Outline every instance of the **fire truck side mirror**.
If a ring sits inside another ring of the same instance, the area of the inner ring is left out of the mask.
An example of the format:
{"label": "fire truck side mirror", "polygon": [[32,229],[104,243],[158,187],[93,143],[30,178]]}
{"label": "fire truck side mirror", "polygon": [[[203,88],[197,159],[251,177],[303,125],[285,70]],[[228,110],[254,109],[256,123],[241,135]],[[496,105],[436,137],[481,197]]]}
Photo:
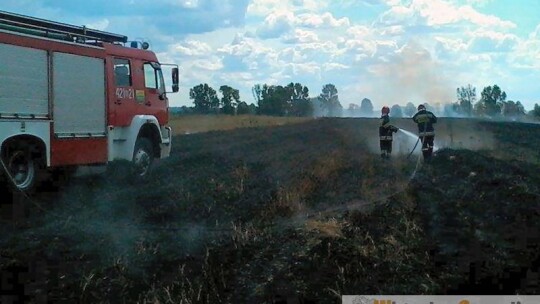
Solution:
{"label": "fire truck side mirror", "polygon": [[172,69],[172,88],[173,92],[178,92],[179,90],[179,69],[176,67]]}

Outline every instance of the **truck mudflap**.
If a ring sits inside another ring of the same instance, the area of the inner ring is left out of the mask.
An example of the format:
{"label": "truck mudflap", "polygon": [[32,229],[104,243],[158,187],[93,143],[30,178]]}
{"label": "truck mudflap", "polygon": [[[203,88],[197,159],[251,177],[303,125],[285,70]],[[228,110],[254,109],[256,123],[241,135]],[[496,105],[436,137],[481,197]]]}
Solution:
{"label": "truck mudflap", "polygon": [[161,132],[162,136],[160,146],[161,153],[160,158],[166,158],[170,156],[171,149],[172,145],[172,131],[171,127],[165,126],[166,127],[161,127]]}

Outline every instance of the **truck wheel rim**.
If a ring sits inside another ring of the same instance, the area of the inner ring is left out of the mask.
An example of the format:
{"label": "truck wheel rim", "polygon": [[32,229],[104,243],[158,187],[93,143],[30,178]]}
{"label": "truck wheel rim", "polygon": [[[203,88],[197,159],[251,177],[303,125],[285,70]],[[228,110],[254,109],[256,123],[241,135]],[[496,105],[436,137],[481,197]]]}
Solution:
{"label": "truck wheel rim", "polygon": [[136,174],[140,176],[142,176],[146,175],[149,169],[151,160],[149,155],[145,150],[141,149],[140,148],[135,155],[134,161],[136,169]]}
{"label": "truck wheel rim", "polygon": [[33,181],[35,175],[35,171],[33,161],[27,154],[22,151],[18,151],[12,155],[9,160],[8,165],[9,172],[16,186],[20,189],[25,189],[31,185]]}

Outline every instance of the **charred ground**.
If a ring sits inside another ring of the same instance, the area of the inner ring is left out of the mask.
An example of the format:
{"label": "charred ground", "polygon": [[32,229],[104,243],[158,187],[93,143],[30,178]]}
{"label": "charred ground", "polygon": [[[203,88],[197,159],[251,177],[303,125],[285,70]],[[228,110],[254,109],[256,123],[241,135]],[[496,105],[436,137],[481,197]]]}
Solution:
{"label": "charred ground", "polygon": [[[29,202],[31,214],[22,220],[1,222],[0,263],[3,293],[25,286],[28,298],[85,302],[127,302],[198,303],[261,302],[272,303],[294,299],[306,302],[339,302],[340,294],[451,294],[483,294],[538,294],[540,208],[539,137],[540,125],[443,119],[439,122],[436,142],[441,148],[431,162],[420,167],[412,179],[417,157],[405,158],[415,141],[397,133],[393,161],[383,162],[378,158],[377,119],[320,119],[300,124],[177,136],[172,156],[158,164],[152,181],[134,187],[123,179],[124,168],[120,163],[105,175],[74,180],[58,193],[42,195],[34,198],[46,211]],[[397,126],[413,131],[414,127],[409,120],[395,120]]]}

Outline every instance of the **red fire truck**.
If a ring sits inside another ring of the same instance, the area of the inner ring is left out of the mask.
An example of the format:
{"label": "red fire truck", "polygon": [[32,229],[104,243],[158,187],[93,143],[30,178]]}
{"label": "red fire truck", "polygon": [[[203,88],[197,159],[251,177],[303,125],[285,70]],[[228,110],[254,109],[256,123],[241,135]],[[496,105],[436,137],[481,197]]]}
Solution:
{"label": "red fire truck", "polygon": [[155,54],[149,50],[147,43],[129,42],[126,36],[0,11],[0,170],[19,191],[33,191],[43,173],[58,168],[103,165],[115,160],[133,161],[135,177],[142,178],[148,175],[153,159],[168,157],[171,149],[172,133],[168,123],[168,93],[178,92],[178,66],[170,65],[170,92],[166,91],[162,68]]}

